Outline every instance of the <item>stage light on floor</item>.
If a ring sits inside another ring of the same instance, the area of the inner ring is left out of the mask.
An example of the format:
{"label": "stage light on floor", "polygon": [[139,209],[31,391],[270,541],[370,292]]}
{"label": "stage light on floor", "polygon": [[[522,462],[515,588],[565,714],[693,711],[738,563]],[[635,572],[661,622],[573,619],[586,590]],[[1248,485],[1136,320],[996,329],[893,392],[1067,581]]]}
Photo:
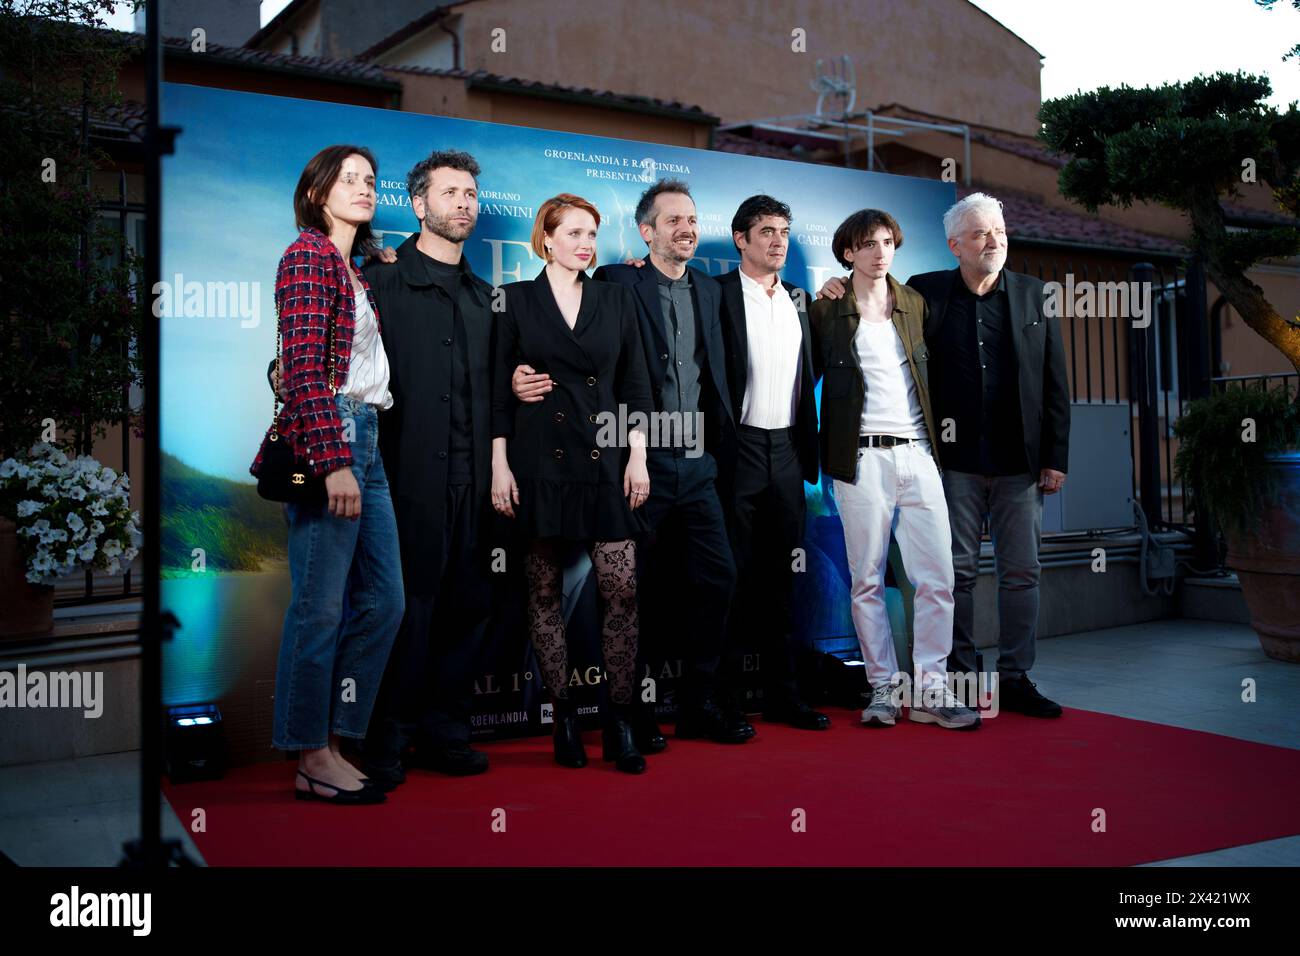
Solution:
{"label": "stage light on floor", "polygon": [[220,709],[214,704],[197,704],[168,707],[166,714],[165,745],[165,772],[173,783],[220,778],[224,775],[227,764],[226,749]]}

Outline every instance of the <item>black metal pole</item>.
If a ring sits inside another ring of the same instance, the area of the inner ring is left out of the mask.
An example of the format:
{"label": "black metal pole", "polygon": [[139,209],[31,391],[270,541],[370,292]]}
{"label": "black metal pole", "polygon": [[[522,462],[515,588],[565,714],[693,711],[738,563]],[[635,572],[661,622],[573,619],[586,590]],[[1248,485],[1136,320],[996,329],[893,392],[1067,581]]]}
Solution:
{"label": "black metal pole", "polygon": [[153,309],[153,292],[161,278],[162,212],[162,156],[171,153],[175,130],[161,126],[161,87],[163,64],[161,25],[162,0],[149,0],[146,6],[146,113],[144,293],[138,306],[145,310],[140,348],[144,397],[143,488],[143,612],[141,622],[141,684],[140,837],[126,844],[124,865],[145,868],[167,867],[169,863],[188,864],[178,841],[161,840],[161,782],[164,759],[164,733],[162,699],[162,648],[178,622],[161,607],[160,581],[161,553],[161,394],[161,324]]}
{"label": "black metal pole", "polygon": [[[1198,256],[1189,260],[1185,276],[1187,361],[1188,365],[1187,398],[1193,400],[1209,396],[1211,392],[1211,377],[1216,373],[1213,369],[1214,354],[1218,351],[1214,338],[1213,326],[1217,325],[1217,316],[1210,316],[1205,270]],[[1218,565],[1217,549],[1209,515],[1198,513],[1192,530],[1194,562],[1197,568],[1208,568]]]}
{"label": "black metal pole", "polygon": [[146,6],[146,99],[147,115],[145,279],[146,283],[144,337],[141,350],[144,361],[144,549],[141,692],[141,863],[148,867],[165,865],[162,852],[160,790],[162,767],[161,670],[162,641],[160,594],[160,327],[150,298],[161,275],[161,186],[162,144],[160,97],[162,65],[160,0],[152,0]]}
{"label": "black metal pole", "polygon": [[[1139,329],[1130,322],[1129,330],[1130,384],[1131,396],[1138,406],[1139,501],[1150,527],[1154,528],[1162,519],[1155,369],[1155,325],[1158,318],[1154,313],[1147,327]],[[1137,263],[1132,267],[1131,277],[1134,281],[1151,283],[1153,291],[1153,313],[1159,312],[1156,306],[1155,270],[1151,263]]]}

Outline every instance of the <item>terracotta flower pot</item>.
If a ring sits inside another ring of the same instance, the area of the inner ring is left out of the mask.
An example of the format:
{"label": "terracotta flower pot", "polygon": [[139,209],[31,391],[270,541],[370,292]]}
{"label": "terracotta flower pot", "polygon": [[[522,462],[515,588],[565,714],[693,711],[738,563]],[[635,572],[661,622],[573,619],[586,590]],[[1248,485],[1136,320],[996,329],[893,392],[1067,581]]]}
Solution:
{"label": "terracotta flower pot", "polygon": [[11,520],[0,517],[0,582],[4,589],[4,599],[0,603],[0,639],[37,636],[49,633],[53,625],[54,586],[32,585],[26,579],[26,560],[21,550],[15,523]]}
{"label": "terracotta flower pot", "polygon": [[1300,663],[1300,452],[1269,456],[1268,460],[1277,473],[1277,494],[1264,513],[1260,528],[1253,535],[1229,537],[1226,564],[1237,572],[1254,626],[1266,655],[1279,660]]}

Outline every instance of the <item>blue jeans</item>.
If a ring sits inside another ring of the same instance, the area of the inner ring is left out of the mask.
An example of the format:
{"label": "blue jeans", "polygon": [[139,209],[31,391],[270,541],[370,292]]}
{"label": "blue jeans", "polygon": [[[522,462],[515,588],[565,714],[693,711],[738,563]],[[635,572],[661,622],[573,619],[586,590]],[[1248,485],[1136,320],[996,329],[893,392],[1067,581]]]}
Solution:
{"label": "blue jeans", "polygon": [[364,738],[387,659],[405,608],[396,525],[387,480],[379,450],[376,408],[339,394],[336,403],[347,437],[348,423],[352,422],[352,469],[361,493],[361,515],[357,520],[330,515],[327,506],[287,506],[289,521],[288,547],[292,594],[284,625],[278,661],[274,708],[273,746],[286,751],[327,747],[329,734],[356,739]]}

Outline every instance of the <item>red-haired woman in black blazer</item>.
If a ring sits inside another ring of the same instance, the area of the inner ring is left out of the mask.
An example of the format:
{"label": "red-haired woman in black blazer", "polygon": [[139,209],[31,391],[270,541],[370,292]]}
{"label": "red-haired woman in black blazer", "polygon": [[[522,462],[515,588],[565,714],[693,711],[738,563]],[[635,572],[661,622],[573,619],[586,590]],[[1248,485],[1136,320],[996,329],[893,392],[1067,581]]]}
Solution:
{"label": "red-haired woman in black blazer", "polygon": [[[646,763],[633,742],[628,710],[634,699],[638,633],[635,538],[645,527],[639,511],[649,494],[644,430],[653,407],[631,290],[587,279],[584,271],[594,265],[599,212],[581,197],[562,193],[542,205],[533,228],[533,250],[548,263],[536,279],[505,285],[506,309],[498,318],[493,411],[493,507],[516,520],[529,543],[525,561],[530,631],[538,662],[555,704],[555,758],[563,765],[581,767],[587,761],[567,691],[570,670],[561,608],[560,543],[581,542],[589,548],[603,605],[602,649],[609,704],[604,710],[603,754],[624,772],[641,773]],[[540,403],[521,404],[511,392],[511,373],[521,362],[550,375],[554,387]]]}

